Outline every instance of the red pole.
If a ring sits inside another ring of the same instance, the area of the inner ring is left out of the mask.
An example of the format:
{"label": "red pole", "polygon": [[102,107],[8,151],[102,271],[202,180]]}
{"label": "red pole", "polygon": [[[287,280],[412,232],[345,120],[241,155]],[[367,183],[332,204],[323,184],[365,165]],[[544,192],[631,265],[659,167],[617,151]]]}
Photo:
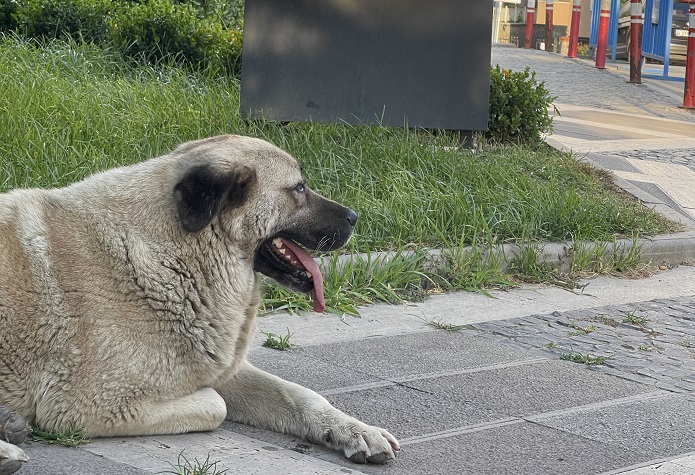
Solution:
{"label": "red pole", "polygon": [[642,4],[641,0],[631,0],[631,7],[630,12],[631,16],[630,25],[630,77],[629,82],[632,83],[641,84],[641,51],[642,29]]}
{"label": "red pole", "polygon": [[553,0],[546,0],[546,4],[545,41],[545,51],[553,52],[553,44],[554,40],[553,33]]}
{"label": "red pole", "polygon": [[610,0],[601,0],[601,5],[599,25],[598,38],[595,67],[601,69],[605,69],[606,55],[608,36],[610,13]]}
{"label": "red pole", "polygon": [[533,28],[534,20],[535,4],[535,0],[528,0],[527,9],[526,20],[525,43],[524,48],[528,49],[532,47]]}
{"label": "red pole", "polygon": [[683,108],[695,109],[695,3],[690,3],[689,16],[689,33],[687,46],[686,69],[685,78],[684,97]]}
{"label": "red pole", "polygon": [[569,58],[576,58],[577,54],[578,40],[579,29],[581,13],[581,0],[573,0],[572,14],[571,23],[569,44],[568,55]]}

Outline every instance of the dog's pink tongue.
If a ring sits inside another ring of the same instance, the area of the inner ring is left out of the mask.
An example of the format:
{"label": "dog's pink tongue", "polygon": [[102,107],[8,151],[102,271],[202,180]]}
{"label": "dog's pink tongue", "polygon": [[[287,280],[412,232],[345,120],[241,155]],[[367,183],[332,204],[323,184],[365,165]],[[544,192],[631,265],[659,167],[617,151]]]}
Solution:
{"label": "dog's pink tongue", "polygon": [[325,303],[323,283],[323,278],[318,266],[314,260],[306,251],[289,239],[282,239],[283,245],[289,249],[296,257],[304,267],[312,276],[314,287],[310,294],[313,300],[313,307],[315,312],[322,313],[325,308]]}

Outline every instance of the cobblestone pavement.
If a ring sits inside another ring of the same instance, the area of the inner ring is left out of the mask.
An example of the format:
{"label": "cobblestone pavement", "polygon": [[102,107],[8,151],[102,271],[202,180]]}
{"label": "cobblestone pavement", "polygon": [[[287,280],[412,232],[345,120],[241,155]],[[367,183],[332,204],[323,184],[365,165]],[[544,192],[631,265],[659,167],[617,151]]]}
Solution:
{"label": "cobblestone pavement", "polygon": [[556,98],[557,103],[578,105],[622,112],[626,112],[695,122],[695,112],[678,108],[682,103],[682,96],[675,95],[667,89],[659,87],[656,79],[639,85],[627,83],[623,74],[605,70],[598,70],[585,61],[565,57],[560,55],[538,50],[507,47],[492,47],[491,64],[516,71],[522,71],[527,67],[537,72],[536,79],[545,82],[548,89]]}
{"label": "cobblestone pavement", "polygon": [[542,349],[564,359],[573,358],[579,360],[591,357],[590,363],[599,363],[601,358],[605,358],[605,363],[592,365],[591,369],[677,392],[695,392],[695,297],[682,297],[669,300],[661,300],[570,311],[476,324],[472,327],[483,331],[482,337],[493,339],[505,338],[511,344],[522,347]]}
{"label": "cobblestone pavement", "polygon": [[616,152],[612,152],[608,155],[631,159],[648,160],[663,163],[668,163],[676,165],[683,165],[695,171],[695,149],[689,148],[683,149],[672,149],[650,150],[632,150]]}

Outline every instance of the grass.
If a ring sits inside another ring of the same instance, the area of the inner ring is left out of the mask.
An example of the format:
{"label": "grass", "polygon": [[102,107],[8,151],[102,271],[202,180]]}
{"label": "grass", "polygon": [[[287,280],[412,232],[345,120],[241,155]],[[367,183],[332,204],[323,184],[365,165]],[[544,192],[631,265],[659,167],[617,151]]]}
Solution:
{"label": "grass", "polygon": [[[346,267],[335,255],[327,259],[326,301],[330,312],[357,315],[359,306],[376,301],[399,302],[424,298],[429,293],[459,289],[483,291],[488,288],[516,285],[510,273],[506,272],[497,245],[512,242],[568,241],[576,237],[593,242],[614,242],[615,238],[657,234],[675,229],[674,225],[614,188],[609,177],[568,154],[545,147],[489,147],[479,153],[459,149],[450,134],[417,130],[335,124],[279,123],[243,120],[239,113],[239,84],[235,79],[204,72],[192,73],[166,65],[155,67],[126,64],[118,54],[92,46],[57,41],[39,44],[14,37],[0,38],[0,191],[21,187],[61,187],[106,168],[133,163],[165,153],[183,141],[224,133],[246,134],[265,138],[300,158],[313,189],[354,208],[360,217],[355,234],[345,251],[354,256]],[[265,311],[311,309],[308,299],[270,286],[265,294]],[[527,248],[521,264],[527,274],[541,280],[546,269],[532,267],[532,247]],[[434,269],[427,261],[428,250],[443,249]],[[388,260],[377,257],[380,251],[390,251]],[[577,257],[577,269],[590,257]],[[612,267],[627,267],[616,258]]]}
{"label": "grass", "polygon": [[427,321],[426,323],[431,326],[435,328],[443,330],[452,332],[456,332],[468,328],[472,327],[465,325],[458,325],[450,323],[434,319],[436,320]]}
{"label": "grass", "polygon": [[625,312],[624,314],[625,316],[623,320],[624,323],[628,323],[634,325],[642,326],[649,322],[649,318],[641,316],[636,315],[635,311],[631,312]]}
{"label": "grass", "polygon": [[32,427],[31,435],[31,440],[45,443],[65,446],[70,447],[76,447],[88,443],[90,439],[87,439],[83,430],[74,430],[65,432],[45,431],[37,427]]}
{"label": "grass", "polygon": [[288,350],[296,345],[291,344],[290,340],[293,335],[288,328],[288,332],[285,336],[281,336],[270,332],[261,332],[266,336],[266,340],[262,344],[262,346],[282,351]]}
{"label": "grass", "polygon": [[560,355],[560,359],[587,365],[600,365],[604,364],[607,358],[600,356],[592,356],[588,354],[576,353],[564,353]]}
{"label": "grass", "polygon": [[159,472],[161,473],[179,475],[224,475],[228,470],[218,470],[217,467],[218,461],[210,462],[210,457],[209,453],[203,463],[196,458],[191,462],[181,452],[178,457],[176,464],[170,464],[174,471]]}

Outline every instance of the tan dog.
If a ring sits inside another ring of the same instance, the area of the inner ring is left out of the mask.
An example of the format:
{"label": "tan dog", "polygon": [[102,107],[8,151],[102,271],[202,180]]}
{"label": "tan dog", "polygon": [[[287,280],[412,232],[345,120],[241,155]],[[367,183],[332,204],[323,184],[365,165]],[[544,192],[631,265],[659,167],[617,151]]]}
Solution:
{"label": "tan dog", "polygon": [[297,244],[323,251],[335,250],[349,241],[357,216],[353,211],[312,192],[305,183],[299,163],[287,153],[262,140],[236,136],[221,136],[182,144],[170,154],[130,166],[99,173],[66,188],[47,190],[29,189],[0,194],[0,403],[47,430],[66,431],[81,427],[91,437],[164,434],[214,430],[226,419],[299,436],[342,452],[353,461],[383,463],[393,458],[399,444],[389,432],[363,423],[339,411],[315,392],[255,368],[245,358],[253,333],[260,299],[258,270],[292,290],[313,293],[317,312],[323,309],[322,279],[315,262]]}

